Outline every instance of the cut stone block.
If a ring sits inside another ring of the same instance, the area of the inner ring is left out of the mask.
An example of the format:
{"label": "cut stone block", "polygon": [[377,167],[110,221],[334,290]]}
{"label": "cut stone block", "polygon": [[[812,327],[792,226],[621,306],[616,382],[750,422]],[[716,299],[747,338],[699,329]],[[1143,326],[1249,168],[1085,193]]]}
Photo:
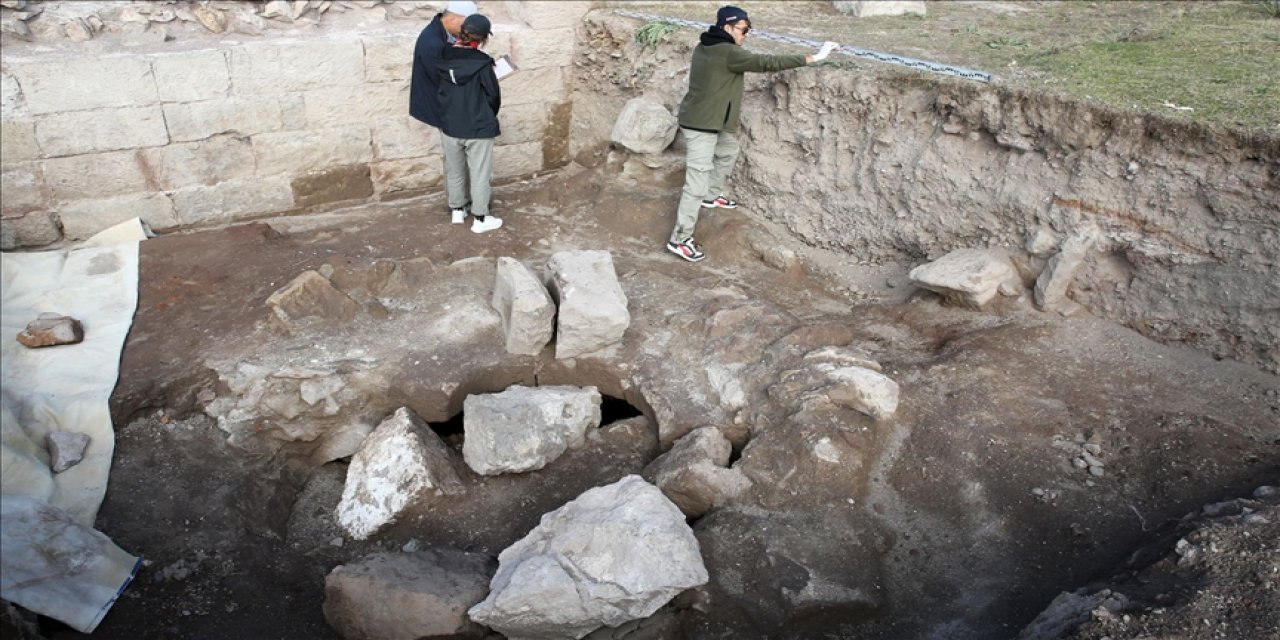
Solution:
{"label": "cut stone block", "polygon": [[502,317],[507,351],[512,354],[527,355],[539,355],[551,339],[554,328],[555,305],[546,289],[532,270],[517,260],[507,257],[502,257],[497,260],[496,278],[492,304]]}
{"label": "cut stone block", "polygon": [[588,430],[599,426],[602,416],[600,407],[602,399],[596,387],[550,386],[533,388],[516,385],[500,393],[468,396],[464,402],[464,460],[471,469],[483,475],[524,472],[540,469],[556,459],[568,449],[583,445]]}
{"label": "cut stone block", "polygon": [[558,302],[558,309],[555,358],[559,359],[570,358],[596,351],[621,341],[631,319],[627,306],[628,301],[617,278],[610,253],[603,251],[561,251],[552,256],[547,267],[547,278],[551,292]]}

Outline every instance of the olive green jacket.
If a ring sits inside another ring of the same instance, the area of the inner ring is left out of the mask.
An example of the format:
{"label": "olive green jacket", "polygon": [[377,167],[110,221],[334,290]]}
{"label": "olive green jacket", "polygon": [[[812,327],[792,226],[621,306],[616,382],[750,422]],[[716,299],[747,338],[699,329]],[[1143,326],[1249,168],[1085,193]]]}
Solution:
{"label": "olive green jacket", "polygon": [[744,73],[776,71],[805,66],[805,55],[772,55],[751,53],[733,42],[732,37],[722,30],[713,27],[702,35],[701,44],[695,48],[692,58],[688,91],[681,104],[678,118],[680,126],[708,132],[733,132],[737,130],[744,87]]}

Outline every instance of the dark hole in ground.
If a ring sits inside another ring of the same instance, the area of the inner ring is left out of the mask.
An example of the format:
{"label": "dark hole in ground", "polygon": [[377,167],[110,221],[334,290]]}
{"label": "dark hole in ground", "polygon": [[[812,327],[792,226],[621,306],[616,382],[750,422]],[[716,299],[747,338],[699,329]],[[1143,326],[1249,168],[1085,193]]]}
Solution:
{"label": "dark hole in ground", "polygon": [[428,426],[443,440],[452,447],[456,448],[460,448],[464,439],[464,412],[460,411],[443,422],[427,422]]}
{"label": "dark hole in ground", "polygon": [[637,417],[643,415],[638,409],[625,400],[606,395],[602,395],[601,414],[602,414],[601,425],[603,427],[627,419]]}

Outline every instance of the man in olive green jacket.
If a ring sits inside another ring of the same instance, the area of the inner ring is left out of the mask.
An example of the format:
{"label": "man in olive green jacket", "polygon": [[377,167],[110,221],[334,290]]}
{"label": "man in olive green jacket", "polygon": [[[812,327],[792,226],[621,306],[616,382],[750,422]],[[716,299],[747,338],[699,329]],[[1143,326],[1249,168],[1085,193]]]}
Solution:
{"label": "man in olive green jacket", "polygon": [[701,44],[695,48],[692,58],[688,91],[680,107],[679,122],[687,143],[686,176],[675,225],[666,248],[686,260],[696,262],[705,258],[705,254],[696,246],[693,235],[701,207],[735,208],[738,204],[722,194],[725,181],[735,162],[739,151],[736,135],[743,93],[745,72],[777,71],[799,67],[825,59],[837,45],[832,42],[825,43],[818,53],[809,55],[768,55],[751,53],[740,47],[751,27],[747,12],[732,5],[719,8],[716,23],[701,35]]}

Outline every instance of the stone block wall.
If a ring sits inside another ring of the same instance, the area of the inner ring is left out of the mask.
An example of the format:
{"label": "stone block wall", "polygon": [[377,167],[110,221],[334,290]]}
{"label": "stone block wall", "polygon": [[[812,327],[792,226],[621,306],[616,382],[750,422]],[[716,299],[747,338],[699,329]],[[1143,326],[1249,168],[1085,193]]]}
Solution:
{"label": "stone block wall", "polygon": [[[157,231],[314,209],[333,204],[411,197],[442,188],[442,167],[437,131],[407,116],[412,53],[418,33],[436,9],[427,5],[422,12],[393,21],[385,8],[375,28],[314,28],[308,33],[270,31],[235,38],[185,37],[94,55],[76,46],[40,47],[5,41],[0,74],[0,249],[32,247],[85,238],[115,223],[139,216]],[[510,54],[521,70],[503,81],[502,135],[495,153],[495,179],[510,179],[567,164],[575,30],[590,2],[494,2],[478,2],[481,12],[493,17],[495,33],[488,50],[495,55]],[[349,3],[353,12],[380,8]]]}

